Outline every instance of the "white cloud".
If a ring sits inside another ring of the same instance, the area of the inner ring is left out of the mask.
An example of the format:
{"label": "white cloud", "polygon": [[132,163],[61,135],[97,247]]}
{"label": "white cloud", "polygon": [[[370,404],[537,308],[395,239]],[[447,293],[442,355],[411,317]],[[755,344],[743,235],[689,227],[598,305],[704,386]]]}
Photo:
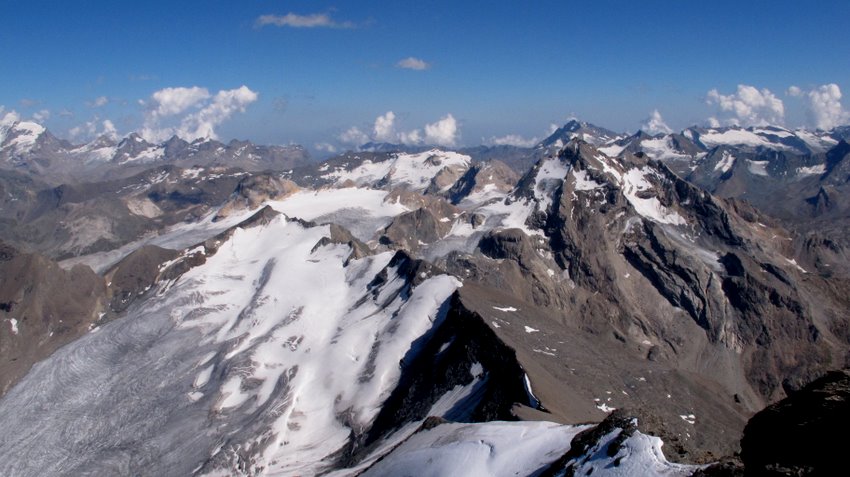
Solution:
{"label": "white cloud", "polygon": [[104,96],[100,96],[89,102],[86,102],[86,105],[92,108],[96,108],[101,107],[106,105],[109,101],[108,97]]}
{"label": "white cloud", "polygon": [[369,142],[369,136],[357,127],[353,126],[339,135],[338,140],[344,144],[348,144],[356,146],[359,146]]}
{"label": "white cloud", "polygon": [[374,122],[371,135],[364,133],[360,128],[353,126],[341,134],[337,138],[341,143],[359,146],[369,142],[384,142],[396,144],[415,145],[426,144],[446,146],[454,146],[459,136],[459,130],[456,119],[450,114],[433,123],[424,126],[424,130],[419,128],[406,131],[396,131],[396,116],[394,112],[389,111],[377,117]]}
{"label": "white cloud", "polygon": [[803,93],[801,89],[797,86],[792,85],[787,89],[786,94],[793,97],[798,97],[802,96]]}
{"label": "white cloud", "polygon": [[247,106],[258,99],[258,94],[244,85],[239,88],[219,91],[212,100],[199,111],[190,115],[182,120],[178,135],[185,139],[190,140],[201,138],[217,139],[215,128],[237,112],[245,112]]}
{"label": "white cloud", "polygon": [[394,142],[397,138],[394,128],[395,114],[391,111],[390,111],[375,119],[372,138],[376,141],[381,142]]}
{"label": "white cloud", "polygon": [[[540,143],[542,139],[536,136],[528,138],[518,134],[509,134],[499,137],[493,136],[488,139],[482,138],[482,142],[486,144],[498,146],[501,145],[507,145],[521,147],[532,147]],[[559,128],[561,127],[554,123],[550,123],[547,128],[543,131],[543,138],[548,137],[555,133]]]}
{"label": "white cloud", "polygon": [[420,129],[415,129],[413,130],[399,133],[398,138],[400,143],[410,145],[416,145],[421,144],[424,140]]}
{"label": "white cloud", "polygon": [[314,144],[315,149],[319,151],[328,153],[333,154],[337,152],[337,148],[333,145],[329,143],[325,142],[321,142],[323,143],[318,143]]}
{"label": "white cloud", "polygon": [[716,88],[708,92],[707,101],[708,105],[718,105],[720,112],[731,113],[725,120],[726,124],[745,126],[757,126],[775,124],[782,124],[784,120],[784,103],[766,88],[759,90],[752,86],[740,84],[734,94],[726,95],[720,94]]}
{"label": "white cloud", "polygon": [[403,59],[397,62],[396,66],[400,68],[415,70],[419,70],[419,71],[428,69],[431,65],[423,60],[412,56]]}
{"label": "white cloud", "polygon": [[14,123],[20,121],[20,115],[14,110],[10,110],[4,113],[5,109],[3,106],[0,106],[0,128],[6,128],[10,127]]}
{"label": "white cloud", "polygon": [[42,123],[47,120],[51,117],[51,115],[50,111],[46,109],[42,109],[42,110],[35,112],[32,116],[35,121],[39,123]]}
{"label": "white cloud", "polygon": [[153,93],[151,100],[157,105],[153,113],[159,116],[166,116],[175,115],[180,113],[210,97],[209,91],[205,88],[195,86],[191,87],[184,87],[164,88]]}
{"label": "white cloud", "polygon": [[102,122],[103,128],[102,135],[104,135],[116,141],[119,136],[115,127],[112,121],[107,119]]}
{"label": "white cloud", "polygon": [[450,113],[436,122],[425,126],[425,143],[445,146],[454,146],[458,138],[459,132],[456,120]]}
{"label": "white cloud", "polygon": [[[257,100],[258,94],[244,85],[239,88],[228,90],[221,90],[212,97],[207,89],[198,87],[184,88],[166,88],[155,92],[148,103],[149,109],[146,115],[144,126],[140,133],[146,140],[160,142],[175,134],[188,141],[202,138],[217,139],[215,128],[238,112],[244,112],[249,105]],[[172,118],[192,108],[196,109],[180,118]]]}
{"label": "white cloud", "polygon": [[822,130],[829,130],[833,128],[850,122],[850,112],[843,109],[841,102],[842,94],[840,88],[837,84],[832,83],[820,86],[806,93],[809,103],[809,110],[816,127]]}
{"label": "white cloud", "polygon": [[651,113],[649,118],[645,121],[641,127],[641,129],[651,135],[662,134],[669,134],[673,132],[671,128],[665,123],[659,111],[655,108]]}
{"label": "white cloud", "polygon": [[526,138],[517,134],[509,134],[499,137],[492,137],[485,142],[496,146],[503,145],[507,145],[521,147],[532,147],[541,141],[538,137]]}
{"label": "white cloud", "polygon": [[279,15],[269,14],[258,17],[255,23],[256,27],[261,27],[269,25],[281,27],[304,28],[353,28],[356,26],[351,22],[338,22],[333,19],[326,13],[320,13],[300,15],[291,12],[284,15]]}
{"label": "white cloud", "polygon": [[117,131],[112,121],[108,119],[101,121],[96,115],[93,119],[70,129],[68,133],[71,140],[75,140],[88,141],[100,136],[106,136],[113,140],[117,140],[119,136]]}
{"label": "white cloud", "polygon": [[721,122],[715,117],[711,117],[707,118],[707,125],[711,128],[717,128],[721,127]]}

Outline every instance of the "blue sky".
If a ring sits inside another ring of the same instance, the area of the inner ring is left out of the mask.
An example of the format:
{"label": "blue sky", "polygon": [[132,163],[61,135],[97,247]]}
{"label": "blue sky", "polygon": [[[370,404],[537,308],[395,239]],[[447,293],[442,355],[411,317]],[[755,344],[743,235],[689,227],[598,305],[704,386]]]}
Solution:
{"label": "blue sky", "polygon": [[[105,119],[121,134],[144,129],[153,135],[186,130],[212,132],[221,139],[241,138],[263,143],[300,143],[312,148],[322,143],[344,148],[342,137],[424,140],[437,138],[460,146],[490,142],[511,135],[528,140],[545,135],[551,124],[561,124],[573,116],[617,130],[635,131],[657,110],[673,130],[714,119],[722,123],[754,124],[769,119],[791,127],[835,124],[849,119],[839,94],[850,87],[850,39],[846,27],[850,1],[713,1],[579,2],[435,1],[395,2],[347,1],[332,3],[285,0],[195,1],[0,1],[0,105],[26,118],[35,115],[57,135],[80,141],[102,131]],[[391,111],[394,115],[384,129],[375,128],[375,120]],[[166,99],[154,100],[155,92],[174,87]]]}

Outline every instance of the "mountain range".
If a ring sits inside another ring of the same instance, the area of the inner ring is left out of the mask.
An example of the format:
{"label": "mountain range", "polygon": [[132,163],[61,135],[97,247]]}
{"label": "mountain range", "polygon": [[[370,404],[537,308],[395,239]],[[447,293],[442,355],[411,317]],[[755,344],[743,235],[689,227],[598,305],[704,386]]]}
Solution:
{"label": "mountain range", "polygon": [[[746,439],[809,409],[833,409],[803,393],[841,395],[850,342],[850,281],[847,237],[850,128],[814,132],[773,127],[692,128],[676,133],[622,135],[584,122],[571,121],[534,147],[414,148],[375,143],[317,163],[301,148],[178,139],[152,145],[136,134],[74,146],[33,123],[15,123],[0,133],[0,393],[2,475],[325,475],[467,475],[692,475],[802,464],[783,461],[811,444],[772,455]],[[847,417],[825,425],[838,430]],[[828,440],[826,431],[808,438]]]}

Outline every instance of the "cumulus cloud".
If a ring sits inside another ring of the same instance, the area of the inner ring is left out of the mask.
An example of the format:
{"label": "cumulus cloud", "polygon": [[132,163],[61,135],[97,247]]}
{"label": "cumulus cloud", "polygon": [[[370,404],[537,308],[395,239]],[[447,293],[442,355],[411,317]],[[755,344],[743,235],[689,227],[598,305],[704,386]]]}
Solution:
{"label": "cumulus cloud", "polygon": [[457,122],[451,114],[448,114],[436,122],[425,126],[425,141],[429,144],[434,144],[444,146],[454,146],[459,136],[459,132]]}
{"label": "cumulus cloud", "polygon": [[86,105],[92,108],[96,108],[105,106],[109,101],[108,97],[104,96],[100,96],[89,102],[86,102]]}
{"label": "cumulus cloud", "polygon": [[656,109],[650,113],[650,117],[642,124],[641,129],[650,135],[663,134],[669,134],[673,132],[671,128],[665,123],[659,111]]}
{"label": "cumulus cloud", "polygon": [[143,128],[139,133],[149,141],[162,141],[175,134],[186,140],[190,141],[202,138],[218,139],[215,128],[238,112],[244,112],[249,105],[257,100],[258,94],[244,85],[236,89],[222,90],[212,96],[206,88],[194,87],[166,88],[153,93],[149,101],[143,103],[148,107]]}
{"label": "cumulus cloud", "polygon": [[42,110],[35,112],[32,116],[35,121],[39,123],[42,123],[47,120],[51,117],[51,115],[50,111],[46,109],[42,109]]}
{"label": "cumulus cloud", "polygon": [[94,117],[93,119],[70,129],[68,133],[71,140],[90,140],[101,136],[105,136],[113,140],[117,140],[119,136],[117,131],[112,121],[108,119],[101,121],[98,117]]}
{"label": "cumulus cloud", "polygon": [[509,134],[499,137],[492,137],[488,140],[484,141],[490,144],[498,146],[503,145],[522,147],[532,147],[541,141],[538,137],[526,138],[518,134]]}
{"label": "cumulus cloud", "polygon": [[337,138],[341,143],[355,146],[359,146],[371,141],[413,145],[429,144],[433,145],[454,146],[459,136],[459,129],[456,119],[450,114],[431,124],[427,124],[423,127],[406,131],[396,131],[396,116],[394,112],[390,111],[377,117],[373,125],[371,135],[367,134],[357,127],[352,127],[340,134]]}
{"label": "cumulus cloud", "polygon": [[842,94],[840,88],[837,84],[832,83],[820,86],[806,93],[810,113],[816,127],[822,130],[829,130],[833,128],[850,122],[850,112],[843,109],[841,102]]}
{"label": "cumulus cloud", "polygon": [[117,130],[112,121],[107,119],[102,122],[103,129],[102,134],[107,136],[114,140],[117,140],[118,136]]}
{"label": "cumulus cloud", "polygon": [[322,143],[318,143],[314,144],[315,149],[319,151],[328,153],[333,154],[337,152],[338,150],[335,146],[329,143],[325,142],[320,142]]}
{"label": "cumulus cloud", "polygon": [[389,111],[383,115],[375,119],[373,130],[373,134],[372,136],[375,141],[382,142],[394,142],[397,138],[394,127],[395,115],[392,111]]}
{"label": "cumulus cloud", "polygon": [[152,94],[151,99],[156,106],[153,113],[159,116],[168,116],[178,114],[210,97],[209,91],[205,88],[195,86],[191,87],[171,87],[162,89],[157,91]]}
{"label": "cumulus cloud", "polygon": [[717,89],[713,89],[707,93],[707,104],[716,105],[722,113],[727,113],[725,121],[728,125],[751,126],[760,126],[774,124],[782,124],[784,120],[784,103],[766,88],[760,90],[752,86],[739,84],[736,93],[726,95],[720,94]]}
{"label": "cumulus cloud", "polygon": [[[521,147],[532,147],[540,143],[542,139],[537,136],[527,138],[519,134],[509,134],[502,136],[492,136],[488,139],[481,138],[483,143],[496,146],[505,145]],[[550,123],[543,133],[544,138],[552,135],[560,128],[556,123]]]}
{"label": "cumulus cloud", "polygon": [[300,28],[353,28],[356,26],[350,21],[339,22],[330,17],[327,13],[318,13],[303,15],[296,14],[291,12],[284,15],[277,15],[271,14],[261,15],[255,22],[256,27],[270,26]]}
{"label": "cumulus cloud", "polygon": [[430,64],[421,59],[412,56],[403,59],[397,62],[396,66],[400,68],[415,70],[425,70],[430,68]]}
{"label": "cumulus cloud", "polygon": [[792,85],[787,89],[786,94],[793,97],[799,97],[803,95],[802,89],[797,86]]}
{"label": "cumulus cloud", "polygon": [[370,138],[368,134],[365,133],[355,126],[353,126],[339,135],[338,140],[344,144],[359,146],[369,142]]}
{"label": "cumulus cloud", "polygon": [[415,129],[413,130],[399,133],[398,138],[399,142],[403,144],[413,145],[422,144],[424,140],[422,133],[420,129]]}
{"label": "cumulus cloud", "polygon": [[6,128],[10,127],[14,123],[20,121],[20,115],[14,110],[9,110],[7,113],[4,106],[0,106],[0,128]]}

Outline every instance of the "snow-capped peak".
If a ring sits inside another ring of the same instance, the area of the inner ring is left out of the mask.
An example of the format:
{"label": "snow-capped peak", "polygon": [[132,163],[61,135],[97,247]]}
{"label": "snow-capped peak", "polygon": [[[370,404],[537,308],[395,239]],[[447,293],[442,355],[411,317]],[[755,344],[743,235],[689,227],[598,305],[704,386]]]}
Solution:
{"label": "snow-capped peak", "polygon": [[0,127],[0,147],[12,153],[21,154],[29,151],[35,146],[36,142],[47,130],[42,125],[32,121],[17,121],[5,127]]}

